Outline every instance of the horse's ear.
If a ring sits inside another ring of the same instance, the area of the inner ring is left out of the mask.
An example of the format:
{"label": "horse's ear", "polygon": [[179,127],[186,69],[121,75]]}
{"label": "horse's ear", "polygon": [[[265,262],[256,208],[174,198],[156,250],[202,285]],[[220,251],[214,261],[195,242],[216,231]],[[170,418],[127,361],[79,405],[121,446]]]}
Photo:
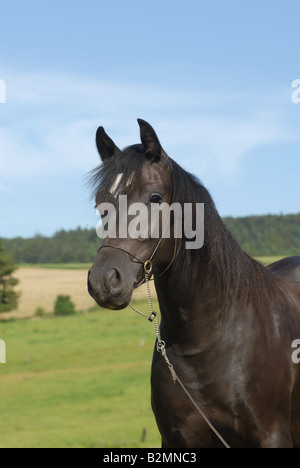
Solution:
{"label": "horse's ear", "polygon": [[168,159],[167,155],[163,149],[155,132],[151,125],[145,121],[141,119],[137,119],[140,129],[140,134],[142,143],[145,149],[145,153],[147,158],[152,160],[156,162],[162,159]]}
{"label": "horse's ear", "polygon": [[96,133],[96,145],[101,158],[103,162],[104,162],[120,151],[120,150],[106,133],[103,127],[101,127],[103,126],[99,127]]}

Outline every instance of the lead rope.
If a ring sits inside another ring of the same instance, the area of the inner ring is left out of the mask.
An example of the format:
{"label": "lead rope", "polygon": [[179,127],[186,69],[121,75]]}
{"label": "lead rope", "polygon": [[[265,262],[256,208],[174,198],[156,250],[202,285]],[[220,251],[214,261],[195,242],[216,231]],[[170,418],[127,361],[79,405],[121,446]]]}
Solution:
{"label": "lead rope", "polygon": [[150,290],[149,279],[148,273],[145,273],[145,278],[150,314],[149,316],[135,308],[132,304],[128,304],[135,312],[144,317],[148,319],[152,324],[157,337],[157,342],[156,346],[157,350],[163,357],[170,370],[174,383],[176,383],[176,380],[179,380],[172,365],[167,357],[165,348],[166,346],[165,342],[161,339],[158,315],[153,309],[151,294]]}
{"label": "lead rope", "polygon": [[153,310],[153,306],[152,301],[149,280],[149,275],[151,275],[152,269],[152,264],[151,260],[147,260],[144,264],[145,281],[146,285],[148,301],[150,312],[150,316],[140,311],[131,304],[128,306],[138,314],[148,319],[153,325],[157,338],[157,342],[156,347],[157,351],[161,354],[165,361],[168,367],[172,377],[174,383],[178,382],[181,387],[192,403],[197,410],[211,429],[223,444],[227,448],[231,448],[207,417],[190,394],[176,373],[173,366],[170,362],[167,356],[166,351],[166,343],[161,339],[158,314]]}

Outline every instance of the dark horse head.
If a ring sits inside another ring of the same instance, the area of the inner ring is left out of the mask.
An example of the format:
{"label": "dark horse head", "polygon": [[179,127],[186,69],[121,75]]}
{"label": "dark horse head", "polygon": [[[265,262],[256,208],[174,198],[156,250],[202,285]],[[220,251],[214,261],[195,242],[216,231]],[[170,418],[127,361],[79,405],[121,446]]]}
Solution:
{"label": "dark horse head", "polygon": [[[103,163],[95,172],[93,179],[95,187],[96,206],[104,206],[108,203],[116,207],[116,216],[114,220],[116,225],[116,233],[112,236],[107,235],[92,267],[89,272],[88,279],[88,289],[90,294],[99,305],[111,309],[120,309],[126,307],[130,301],[133,291],[142,281],[144,272],[143,265],[160,243],[153,260],[153,274],[158,274],[164,270],[172,258],[174,247],[173,243],[159,240],[162,233],[162,227],[158,226],[158,236],[152,239],[150,223],[146,234],[130,236],[130,225],[134,220],[132,214],[127,215],[135,203],[142,203],[147,211],[144,221],[150,219],[150,211],[154,204],[171,203],[173,194],[170,159],[162,147],[152,127],[146,122],[139,118],[140,133],[142,143],[130,146],[121,151],[104,131],[103,127],[99,127],[96,136],[96,144]],[[126,196],[126,205],[127,213],[120,213],[119,199],[121,195]],[[125,235],[121,237],[121,229],[125,230]]]}

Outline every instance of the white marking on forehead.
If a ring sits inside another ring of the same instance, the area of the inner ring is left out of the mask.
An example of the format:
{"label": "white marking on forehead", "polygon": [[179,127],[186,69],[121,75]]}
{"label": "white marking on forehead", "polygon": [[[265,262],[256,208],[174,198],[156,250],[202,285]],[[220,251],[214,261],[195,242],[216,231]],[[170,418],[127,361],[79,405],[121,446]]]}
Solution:
{"label": "white marking on forehead", "polygon": [[120,182],[123,175],[123,173],[118,173],[120,174],[117,174],[116,178],[111,187],[109,191],[113,195],[116,190]]}
{"label": "white marking on forehead", "polygon": [[132,183],[134,176],[134,172],[132,172],[126,183],[126,187],[128,186]]}
{"label": "white marking on forehead", "polygon": [[[109,191],[112,195],[116,196],[116,192],[122,178],[123,177],[123,173],[118,173]],[[125,184],[125,187],[129,186],[132,182],[134,175],[133,171],[132,173]]]}

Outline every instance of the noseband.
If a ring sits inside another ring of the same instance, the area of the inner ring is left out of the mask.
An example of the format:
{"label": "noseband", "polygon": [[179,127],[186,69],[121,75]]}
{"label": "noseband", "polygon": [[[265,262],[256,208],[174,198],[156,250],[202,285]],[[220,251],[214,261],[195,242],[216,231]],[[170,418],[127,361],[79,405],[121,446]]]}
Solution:
{"label": "noseband", "polygon": [[[154,250],[149,258],[145,261],[141,260],[130,252],[120,247],[108,244],[101,245],[98,252],[103,248],[109,247],[114,249],[119,250],[127,254],[132,262],[142,264],[145,276],[138,284],[137,287],[147,281],[151,275],[153,268],[152,261],[163,239],[164,234],[168,225],[167,224]],[[156,278],[159,278],[165,274],[167,270],[171,267],[175,259],[177,251],[177,237],[175,237],[174,250],[172,258],[170,262],[167,266]],[[146,275],[149,277],[146,279]]]}

